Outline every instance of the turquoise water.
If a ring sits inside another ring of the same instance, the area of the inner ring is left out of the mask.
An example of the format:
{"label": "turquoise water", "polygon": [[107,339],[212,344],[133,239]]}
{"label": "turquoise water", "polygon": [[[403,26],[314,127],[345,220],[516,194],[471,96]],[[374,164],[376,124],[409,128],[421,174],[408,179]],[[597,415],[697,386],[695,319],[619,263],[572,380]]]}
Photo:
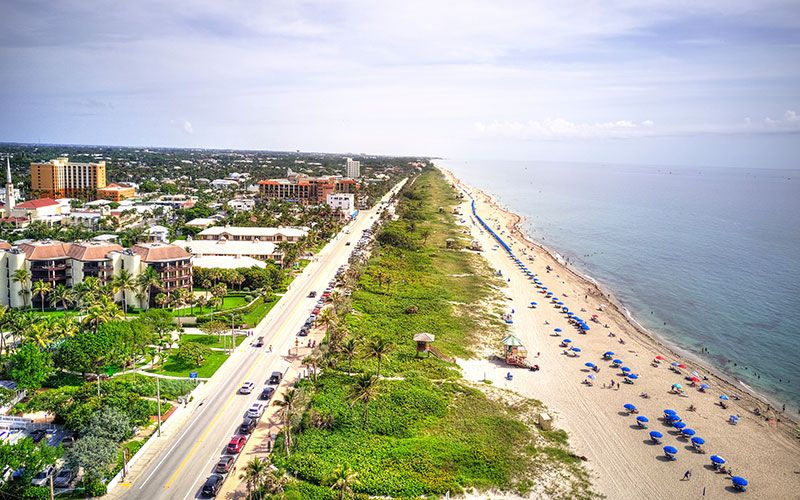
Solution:
{"label": "turquoise water", "polygon": [[526,217],[526,233],[569,259],[579,269],[594,278],[630,310],[636,321],[670,342],[697,355],[760,392],[786,404],[795,413],[800,403],[800,190],[800,170],[661,167],[577,164],[540,162],[470,161],[447,160],[439,162],[465,181],[495,196],[503,205]]}

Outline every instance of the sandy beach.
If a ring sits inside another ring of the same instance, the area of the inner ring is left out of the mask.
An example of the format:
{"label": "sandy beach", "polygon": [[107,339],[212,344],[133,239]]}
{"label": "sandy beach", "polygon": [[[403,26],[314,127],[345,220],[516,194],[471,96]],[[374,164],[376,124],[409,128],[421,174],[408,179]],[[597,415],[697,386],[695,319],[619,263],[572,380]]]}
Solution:
{"label": "sandy beach", "polygon": [[[735,494],[728,475],[712,469],[710,455],[722,455],[734,474],[749,480],[746,496],[756,498],[800,498],[800,442],[796,424],[781,413],[767,408],[766,402],[713,372],[701,360],[679,353],[640,328],[595,284],[566,267],[544,248],[528,239],[519,228],[520,217],[503,209],[481,190],[468,186],[443,169],[446,176],[466,195],[460,210],[472,237],[482,245],[484,258],[507,279],[505,290],[507,312],[514,311],[510,331],[527,346],[530,364],[539,364],[539,372],[509,367],[495,359],[460,360],[466,379],[478,381],[488,378],[493,384],[541,401],[549,407],[557,427],[567,430],[574,453],[586,457],[596,490],[610,498],[725,498]],[[592,329],[581,334],[495,241],[492,235],[481,227],[471,212],[473,198],[479,215],[511,246],[515,254],[566,306],[587,321]],[[662,421],[664,408],[676,410],[688,427],[705,440],[704,453],[695,452],[688,439],[678,436],[677,430]],[[632,384],[623,383],[625,376],[601,357],[610,350],[640,377]],[[702,393],[685,378],[695,370],[703,382],[711,387]],[[566,338],[582,350],[577,357],[569,356],[560,344]],[[662,449],[668,444],[678,449],[677,460],[667,460]],[[648,434],[654,429],[664,435],[662,444],[654,445]],[[649,418],[648,429],[639,428],[634,418],[640,414]],[[638,415],[629,415],[622,406],[629,402],[638,408]],[[683,385],[685,397],[669,392],[675,383]],[[678,374],[669,369],[672,361],[687,365]],[[726,410],[719,405],[722,394],[730,396]],[[593,387],[584,383],[590,373],[596,376]],[[587,361],[597,364],[599,373],[584,366]],[[736,426],[728,422],[731,414],[739,416]],[[512,381],[504,378],[508,371],[514,375]],[[654,364],[655,356],[663,356],[664,360]],[[684,480],[685,471],[691,471],[691,478]],[[530,306],[531,300],[539,303],[535,309]],[[553,330],[560,327],[560,337]],[[588,320],[597,314],[596,322]]]}

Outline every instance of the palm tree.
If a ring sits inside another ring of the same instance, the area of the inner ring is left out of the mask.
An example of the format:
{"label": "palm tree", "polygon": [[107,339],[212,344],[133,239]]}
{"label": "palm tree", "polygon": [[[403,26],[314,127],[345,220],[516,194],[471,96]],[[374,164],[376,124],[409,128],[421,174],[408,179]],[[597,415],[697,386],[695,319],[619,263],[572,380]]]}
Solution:
{"label": "palm tree", "polygon": [[351,402],[351,406],[360,402],[364,404],[363,416],[364,420],[364,428],[368,425],[369,409],[369,403],[377,397],[378,393],[378,376],[364,374],[357,378],[355,383],[351,390],[350,398]]}
{"label": "palm tree", "polygon": [[254,458],[247,463],[243,473],[238,477],[246,481],[247,494],[248,498],[252,498],[252,492],[259,489],[264,480],[265,475],[268,473],[268,461],[261,458]]}
{"label": "palm tree", "polygon": [[355,338],[349,336],[341,346],[342,353],[347,357],[348,361],[348,374],[352,372],[352,361],[355,356],[357,352],[358,347],[358,343]]}
{"label": "palm tree", "polygon": [[80,307],[84,309],[97,300],[101,294],[102,283],[97,277],[91,276],[85,278],[83,281],[74,287],[79,299]]}
{"label": "palm tree", "polygon": [[127,316],[127,292],[132,291],[135,287],[136,281],[133,275],[127,269],[121,269],[117,275],[113,277],[112,284],[114,295],[117,291],[122,293],[123,309],[124,315]]}
{"label": "palm tree", "polygon": [[376,358],[377,362],[377,376],[380,377],[381,360],[393,349],[393,344],[382,337],[377,337],[370,340],[366,345],[366,356]]}
{"label": "palm tree", "polygon": [[146,296],[145,309],[149,308],[150,299],[150,295],[153,287],[162,287],[162,282],[160,276],[156,270],[153,267],[147,266],[137,278],[137,283],[144,292]]}
{"label": "palm tree", "polygon": [[30,293],[29,284],[32,274],[30,270],[22,268],[15,271],[12,275],[12,281],[20,284],[20,289],[19,294],[23,296],[23,308],[27,303],[27,297]]}
{"label": "palm tree", "polygon": [[105,295],[101,295],[94,303],[87,308],[83,318],[85,323],[92,326],[95,333],[96,333],[99,325],[116,319],[120,319],[124,317],[118,306],[112,299]]}
{"label": "palm tree", "polygon": [[58,338],[68,338],[73,336],[79,332],[79,325],[72,316],[67,316],[66,315],[55,319],[51,326],[53,334]]}
{"label": "palm tree", "polygon": [[283,423],[284,445],[287,457],[290,455],[290,448],[292,443],[291,434],[292,421],[300,399],[300,395],[296,389],[290,389],[284,394],[283,399],[277,400],[273,403],[280,408],[277,414]]}
{"label": "palm tree", "polygon": [[159,307],[164,308],[169,301],[170,299],[168,295],[164,293],[158,293],[155,297],[154,301]]}
{"label": "palm tree", "polygon": [[75,294],[72,289],[63,284],[56,285],[51,293],[49,298],[51,307],[56,308],[59,303],[65,311],[68,309],[68,305],[74,303],[75,299]]}
{"label": "palm tree", "polygon": [[357,477],[357,473],[353,471],[348,465],[343,465],[336,468],[333,472],[333,474],[329,480],[331,490],[338,492],[338,496],[339,500],[343,500],[352,493],[352,486],[359,483]]}
{"label": "palm tree", "polygon": [[41,320],[31,323],[24,334],[24,336],[29,340],[41,347],[44,347],[49,344],[52,339],[52,330],[50,327],[50,322],[46,320]]}
{"label": "palm tree", "polygon": [[50,293],[53,289],[50,283],[42,280],[38,280],[33,284],[32,291],[34,297],[39,296],[41,303],[41,310],[43,314],[45,305],[45,299],[48,293]]}
{"label": "palm tree", "polygon": [[317,319],[325,328],[326,330],[329,328],[336,322],[337,318],[336,314],[333,308],[327,307],[321,311]]}

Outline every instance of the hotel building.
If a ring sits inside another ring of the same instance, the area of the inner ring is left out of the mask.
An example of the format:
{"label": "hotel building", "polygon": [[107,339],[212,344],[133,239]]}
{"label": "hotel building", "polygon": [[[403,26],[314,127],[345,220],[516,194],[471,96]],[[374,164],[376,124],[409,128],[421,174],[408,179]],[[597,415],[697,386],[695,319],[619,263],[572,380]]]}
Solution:
{"label": "hotel building", "polygon": [[271,179],[259,181],[259,192],[262,199],[297,202],[306,205],[318,205],[326,202],[327,195],[335,193],[356,193],[359,188],[358,182],[354,179],[341,178],[336,176],[318,177],[310,177],[304,174],[290,173],[286,179]]}
{"label": "hotel building", "polygon": [[61,198],[73,197],[77,198],[94,199],[99,189],[106,187],[106,166],[104,161],[93,163],[74,163],[64,156],[45,163],[31,163],[31,190],[40,197]]}

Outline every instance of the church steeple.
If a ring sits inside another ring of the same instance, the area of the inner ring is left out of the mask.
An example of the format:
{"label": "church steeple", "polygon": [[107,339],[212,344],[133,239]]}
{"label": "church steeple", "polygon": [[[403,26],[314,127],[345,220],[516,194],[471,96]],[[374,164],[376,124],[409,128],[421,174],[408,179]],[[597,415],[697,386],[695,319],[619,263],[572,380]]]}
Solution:
{"label": "church steeple", "polygon": [[6,218],[11,216],[11,210],[14,208],[15,204],[14,186],[12,181],[10,165],[10,157],[6,155],[7,163],[7,178],[5,186],[5,203],[4,210]]}

